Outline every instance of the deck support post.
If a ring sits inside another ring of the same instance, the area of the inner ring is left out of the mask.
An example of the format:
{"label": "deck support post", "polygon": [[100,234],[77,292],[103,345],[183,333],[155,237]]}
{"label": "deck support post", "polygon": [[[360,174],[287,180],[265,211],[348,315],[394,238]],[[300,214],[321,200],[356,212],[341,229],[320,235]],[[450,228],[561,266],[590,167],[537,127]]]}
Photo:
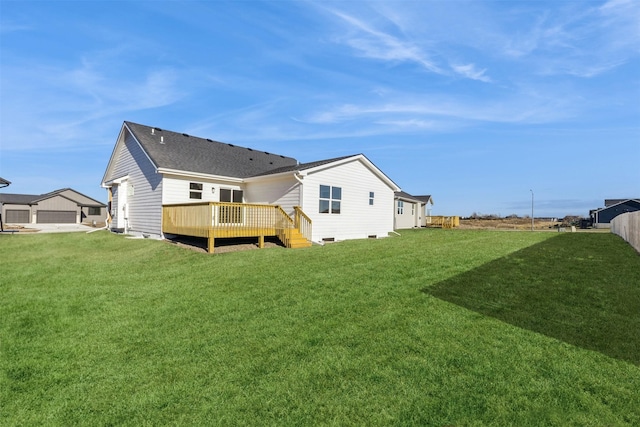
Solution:
{"label": "deck support post", "polygon": [[261,234],[258,238],[258,247],[261,249],[265,248],[264,247],[264,236],[262,235]]}
{"label": "deck support post", "polygon": [[213,229],[209,229],[208,232],[208,244],[207,249],[208,253],[214,253],[214,241],[215,243],[214,233]]}

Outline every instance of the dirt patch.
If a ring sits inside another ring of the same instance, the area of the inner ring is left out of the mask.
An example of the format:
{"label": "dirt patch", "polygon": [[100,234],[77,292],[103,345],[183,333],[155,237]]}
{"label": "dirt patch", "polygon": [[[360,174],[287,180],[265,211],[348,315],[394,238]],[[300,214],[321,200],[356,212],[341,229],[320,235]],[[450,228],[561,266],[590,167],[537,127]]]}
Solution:
{"label": "dirt patch", "polygon": [[[257,238],[239,238],[235,239],[215,239],[214,254],[218,254],[259,249]],[[165,241],[183,248],[203,253],[207,253],[208,242],[206,238],[191,237],[185,236],[179,236]],[[264,248],[269,248],[284,247],[278,239],[265,237]]]}
{"label": "dirt patch", "polygon": [[12,232],[10,233],[19,232],[36,232],[40,231],[38,229],[28,228],[25,227],[20,225],[7,224],[3,224],[3,228],[4,232]]}
{"label": "dirt patch", "polygon": [[[489,229],[512,230],[531,230],[531,218],[499,218],[497,219],[461,219],[459,229]],[[534,219],[534,230],[554,230],[562,224],[558,221],[542,220]]]}

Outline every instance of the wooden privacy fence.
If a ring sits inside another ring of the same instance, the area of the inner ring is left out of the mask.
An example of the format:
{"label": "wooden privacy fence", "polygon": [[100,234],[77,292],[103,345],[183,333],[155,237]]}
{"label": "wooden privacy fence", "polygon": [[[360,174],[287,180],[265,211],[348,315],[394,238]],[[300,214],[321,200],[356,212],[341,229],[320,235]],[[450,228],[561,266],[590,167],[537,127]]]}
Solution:
{"label": "wooden privacy fence", "polygon": [[640,252],[640,211],[630,212],[621,214],[615,217],[611,222],[611,226],[610,230],[611,232],[620,236],[639,252]]}
{"label": "wooden privacy fence", "polygon": [[459,216],[426,216],[426,227],[433,227],[450,228],[459,227]]}
{"label": "wooden privacy fence", "polygon": [[294,208],[296,218],[292,219],[280,206],[271,205],[219,202],[205,202],[203,203],[163,205],[162,233],[208,238],[208,252],[213,252],[215,238],[259,237],[259,247],[263,247],[265,236],[277,236],[286,247],[293,247],[292,243],[301,233],[305,238],[305,242],[311,239],[311,221],[299,207]]}

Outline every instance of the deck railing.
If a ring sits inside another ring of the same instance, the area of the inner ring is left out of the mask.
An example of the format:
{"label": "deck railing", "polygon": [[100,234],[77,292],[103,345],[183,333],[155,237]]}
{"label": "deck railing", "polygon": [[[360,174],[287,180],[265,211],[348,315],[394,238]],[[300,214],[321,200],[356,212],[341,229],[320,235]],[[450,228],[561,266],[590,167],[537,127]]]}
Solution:
{"label": "deck railing", "polygon": [[430,227],[453,228],[459,226],[459,216],[426,216],[426,226]]}
{"label": "deck railing", "polygon": [[294,227],[299,230],[302,235],[308,240],[311,241],[312,239],[312,220],[303,212],[302,208],[298,206],[294,206]]}
{"label": "deck railing", "polygon": [[[218,238],[258,237],[261,246],[265,236],[277,236],[285,246],[289,246],[289,240],[292,234],[290,230],[295,229],[298,221],[291,218],[280,206],[272,205],[218,202],[207,202],[203,203],[164,205],[162,225],[163,233],[209,238],[209,251],[213,253],[213,240]],[[300,209],[300,217],[305,218],[299,221],[307,230],[310,238],[310,221]],[[306,236],[303,229],[298,230]],[[298,214],[296,208],[296,219]]]}

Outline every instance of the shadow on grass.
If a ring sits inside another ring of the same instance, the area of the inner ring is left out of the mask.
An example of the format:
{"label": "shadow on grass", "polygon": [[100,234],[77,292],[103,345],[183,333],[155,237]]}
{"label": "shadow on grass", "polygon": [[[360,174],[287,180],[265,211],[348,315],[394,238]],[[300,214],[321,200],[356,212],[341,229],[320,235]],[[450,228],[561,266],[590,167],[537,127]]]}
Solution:
{"label": "shadow on grass", "polygon": [[614,235],[593,235],[586,233],[571,233],[557,236],[422,290],[438,298],[525,329],[540,333],[586,349],[598,351],[608,356],[640,365],[640,257],[630,246]]}

